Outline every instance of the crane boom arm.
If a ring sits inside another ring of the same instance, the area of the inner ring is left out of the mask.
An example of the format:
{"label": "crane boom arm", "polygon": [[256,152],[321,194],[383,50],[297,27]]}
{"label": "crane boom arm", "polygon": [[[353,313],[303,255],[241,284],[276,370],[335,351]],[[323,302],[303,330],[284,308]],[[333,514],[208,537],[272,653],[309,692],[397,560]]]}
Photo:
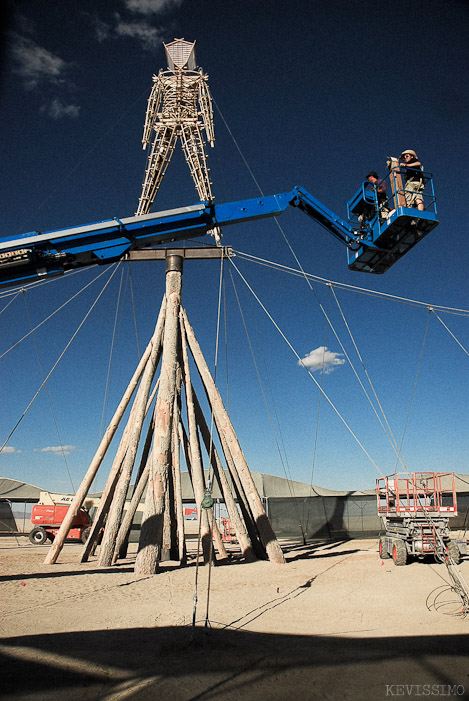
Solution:
{"label": "crane boom arm", "polygon": [[[269,217],[277,217],[290,206],[301,210],[349,249],[349,269],[364,272],[382,273],[386,271],[415,244],[438,224],[433,191],[429,196],[431,206],[422,212],[408,206],[394,208],[383,221],[377,215],[371,223],[366,237],[360,232],[352,214],[346,222],[302,187],[295,187],[289,192],[220,204],[203,202],[187,207],[120,219],[116,218],[57,231],[37,232],[0,238],[0,285],[17,285],[89,265],[112,263],[123,258],[132,251],[139,251],[175,241],[204,236],[213,229]],[[350,202],[353,206],[363,197],[362,188]],[[426,180],[431,184],[431,174]]]}
{"label": "crane boom arm", "polygon": [[189,239],[204,235],[216,226],[220,227],[263,218],[279,216],[289,205],[299,208],[348,246],[354,239],[354,232],[347,224],[301,187],[295,187],[291,192],[216,205],[201,203],[186,207],[122,219],[115,218],[72,228],[46,232],[33,232],[18,236],[0,237],[0,285],[12,285],[35,280],[50,275],[60,274],[68,270],[100,263],[110,263],[120,259],[130,251],[151,247],[182,239]]}

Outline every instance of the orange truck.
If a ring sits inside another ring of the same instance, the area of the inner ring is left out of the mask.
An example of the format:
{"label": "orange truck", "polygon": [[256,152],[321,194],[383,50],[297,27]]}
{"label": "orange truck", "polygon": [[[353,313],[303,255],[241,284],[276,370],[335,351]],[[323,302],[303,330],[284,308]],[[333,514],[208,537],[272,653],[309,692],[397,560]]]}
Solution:
{"label": "orange truck", "polygon": [[[43,544],[48,540],[53,541],[62,523],[69,508],[68,504],[39,504],[34,505],[32,511],[31,520],[33,527],[28,536],[31,543],[37,545]],[[72,523],[71,529],[68,531],[67,539],[73,540],[84,543],[87,541],[90,531],[91,519],[86,509],[80,508]]]}

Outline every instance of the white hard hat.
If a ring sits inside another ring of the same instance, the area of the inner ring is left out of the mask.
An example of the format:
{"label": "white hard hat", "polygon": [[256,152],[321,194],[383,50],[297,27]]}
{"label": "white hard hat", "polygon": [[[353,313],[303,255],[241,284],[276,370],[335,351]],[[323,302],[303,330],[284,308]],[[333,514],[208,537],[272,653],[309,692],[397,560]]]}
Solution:
{"label": "white hard hat", "polygon": [[417,158],[419,158],[418,157],[415,151],[410,149],[407,149],[402,152],[400,157],[402,158],[405,154],[409,154],[414,157]]}

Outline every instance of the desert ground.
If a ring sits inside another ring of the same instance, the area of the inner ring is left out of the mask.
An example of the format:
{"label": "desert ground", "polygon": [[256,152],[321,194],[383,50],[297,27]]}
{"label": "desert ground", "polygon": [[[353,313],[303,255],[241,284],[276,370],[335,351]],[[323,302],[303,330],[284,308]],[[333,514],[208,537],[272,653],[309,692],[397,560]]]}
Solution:
{"label": "desert ground", "polygon": [[[302,545],[282,542],[287,561],[286,566],[260,561],[248,564],[239,561],[233,548],[233,560],[210,567],[196,566],[195,542],[191,544],[189,564],[184,569],[171,562],[162,564],[157,575],[136,577],[133,567],[137,545],[130,545],[128,557],[113,568],[99,568],[96,558],[80,564],[81,545],[66,544],[56,565],[42,565],[49,546],[30,545],[26,537],[0,539],[2,604],[1,637],[2,699],[63,700],[171,699],[177,701],[220,699],[378,699],[396,696],[439,696],[469,698],[469,617],[461,616],[461,604],[450,588],[445,564],[415,561],[401,568],[378,556],[376,539]],[[460,564],[461,574],[469,581],[469,557]],[[197,601],[193,626],[195,593]]]}

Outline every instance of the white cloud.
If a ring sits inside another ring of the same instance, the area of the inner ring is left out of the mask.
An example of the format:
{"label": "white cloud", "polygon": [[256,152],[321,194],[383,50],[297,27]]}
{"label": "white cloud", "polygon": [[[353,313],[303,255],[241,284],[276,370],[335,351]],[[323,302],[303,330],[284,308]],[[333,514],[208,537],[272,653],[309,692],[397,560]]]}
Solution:
{"label": "white cloud", "polygon": [[313,372],[319,370],[323,370],[327,374],[331,373],[336,367],[344,364],[346,359],[342,358],[343,354],[330,351],[326,346],[320,346],[306,355],[302,360],[298,361],[298,365],[305,366]]}
{"label": "white cloud", "polygon": [[4,446],[0,451],[1,453],[6,454],[18,454],[22,452],[23,451],[19,450],[12,446]]}
{"label": "white cloud", "polygon": [[113,17],[105,22],[96,15],[89,14],[88,16],[94,28],[96,39],[100,42],[110,39],[127,38],[137,40],[145,50],[153,50],[160,46],[166,31],[163,27],[157,25],[155,21],[156,16],[177,8],[181,6],[184,0],[122,0],[122,13],[114,12]]}
{"label": "white cloud", "polygon": [[36,43],[30,38],[13,33],[11,36],[12,44],[12,52],[16,65],[15,71],[21,78],[25,87],[29,89],[36,88],[45,83],[47,84],[58,85],[65,83],[65,74],[68,68],[68,64],[62,59]]}
{"label": "white cloud", "polygon": [[76,446],[70,445],[65,445],[63,446],[50,446],[40,449],[36,449],[35,453],[36,452],[52,453],[52,454],[60,456],[64,455],[68,455],[76,449]]}
{"label": "white cloud", "polygon": [[124,0],[125,7],[131,12],[137,13],[143,15],[149,15],[158,14],[170,9],[179,7],[182,4],[183,0]]}
{"label": "white cloud", "polygon": [[[54,119],[67,118],[78,118],[81,107],[71,102],[69,98],[62,99],[57,93],[68,93],[75,88],[68,78],[71,64],[41,46],[28,36],[12,32],[10,35],[11,51],[14,61],[14,71],[20,78],[25,89],[40,92],[45,102],[40,111]],[[32,25],[24,29],[30,33],[34,31]],[[50,95],[56,93],[55,97]]]}
{"label": "white cloud", "polygon": [[54,119],[58,119],[66,117],[77,118],[80,112],[80,106],[73,104],[64,104],[63,101],[58,98],[54,98],[48,106],[44,106],[41,108],[41,112],[44,112]]}
{"label": "white cloud", "polygon": [[95,34],[96,38],[100,43],[111,37],[113,30],[111,25],[101,20],[95,16],[89,16],[92,24],[95,30]]}
{"label": "white cloud", "polygon": [[162,35],[158,28],[144,22],[127,22],[123,21],[119,18],[115,28],[115,34],[119,37],[124,37],[137,39],[141,44],[144,49],[155,49],[161,43]]}

